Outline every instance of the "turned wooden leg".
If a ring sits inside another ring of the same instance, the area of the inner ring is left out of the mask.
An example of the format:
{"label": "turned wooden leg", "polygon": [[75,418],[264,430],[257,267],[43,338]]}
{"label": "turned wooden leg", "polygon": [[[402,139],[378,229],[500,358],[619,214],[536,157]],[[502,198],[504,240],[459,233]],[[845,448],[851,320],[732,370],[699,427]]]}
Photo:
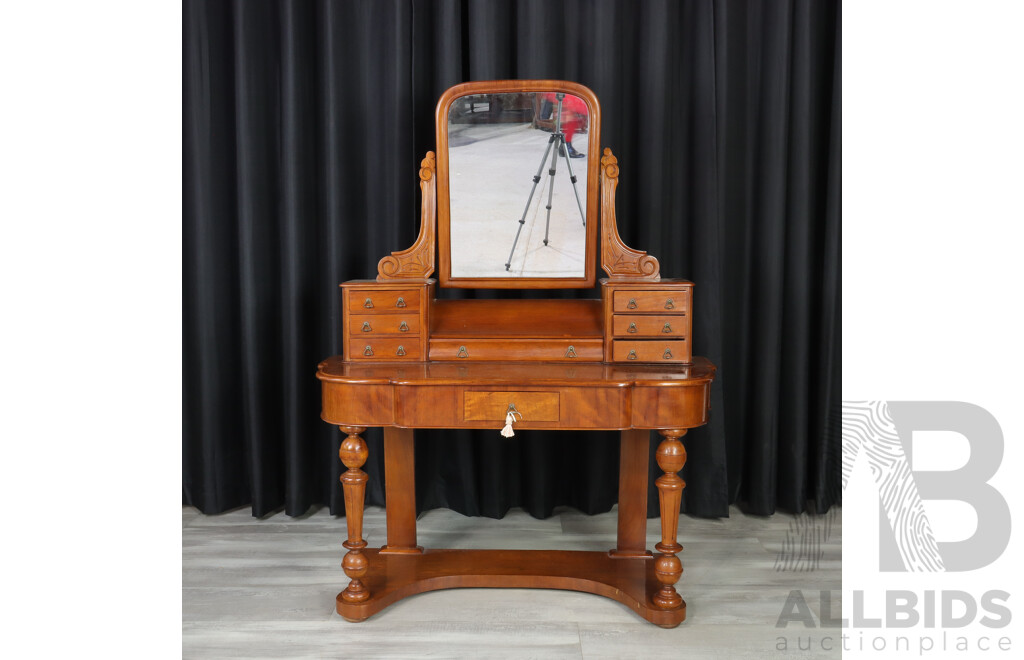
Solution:
{"label": "turned wooden leg", "polygon": [[339,477],[343,485],[348,536],[343,546],[349,550],[343,559],[342,566],[345,573],[352,580],[341,595],[344,601],[355,603],[365,601],[370,595],[361,579],[366,573],[368,562],[362,550],[368,544],[362,538],[362,529],[365,489],[368,476],[361,468],[368,457],[368,450],[364,440],[359,434],[365,431],[365,427],[347,426],[339,427],[347,436],[340,445],[339,455],[343,463],[348,469]]}
{"label": "turned wooden leg", "polygon": [[682,491],[686,483],[676,474],[685,465],[686,451],[679,439],[686,433],[686,429],[669,429],[658,431],[664,438],[656,452],[657,463],[664,472],[655,482],[659,492],[662,539],[654,548],[660,553],[655,562],[655,575],[662,586],[653,598],[654,604],[663,609],[678,609],[682,604],[682,600],[674,586],[682,574],[681,562],[676,555],[683,547],[677,543],[676,537]]}

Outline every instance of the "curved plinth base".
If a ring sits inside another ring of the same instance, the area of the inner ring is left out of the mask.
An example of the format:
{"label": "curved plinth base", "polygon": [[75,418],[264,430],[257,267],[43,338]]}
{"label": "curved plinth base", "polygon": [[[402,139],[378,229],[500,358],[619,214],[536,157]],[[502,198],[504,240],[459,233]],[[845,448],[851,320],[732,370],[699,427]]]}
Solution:
{"label": "curved plinth base", "polygon": [[591,593],[611,598],[628,606],[644,619],[665,628],[675,627],[686,618],[686,602],[677,609],[664,611],[653,604],[652,597],[661,586],[654,576],[651,561],[613,558],[605,552],[494,550],[427,550],[421,555],[380,554],[375,548],[364,551],[369,564],[363,582],[371,596],[361,603],[348,603],[337,597],[337,612],[348,621],[362,621],[406,596],[442,589],[491,587],[564,589]]}

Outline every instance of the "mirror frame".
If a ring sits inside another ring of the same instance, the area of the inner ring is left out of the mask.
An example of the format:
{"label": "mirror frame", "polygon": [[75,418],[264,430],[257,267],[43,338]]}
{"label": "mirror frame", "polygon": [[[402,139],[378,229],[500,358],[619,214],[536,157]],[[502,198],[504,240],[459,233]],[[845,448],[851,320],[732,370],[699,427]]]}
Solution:
{"label": "mirror frame", "polygon": [[[437,156],[437,224],[438,232],[439,286],[457,288],[530,289],[589,288],[595,285],[598,226],[600,222],[599,198],[600,144],[601,113],[597,97],[589,88],[574,82],[552,80],[501,80],[468,82],[451,87],[439,99],[435,113]],[[451,106],[460,97],[479,94],[528,93],[534,92],[564,92],[581,98],[587,105],[589,114],[587,139],[586,244],[585,276],[574,278],[490,277],[452,277],[451,268],[449,159],[448,148],[448,119]]]}

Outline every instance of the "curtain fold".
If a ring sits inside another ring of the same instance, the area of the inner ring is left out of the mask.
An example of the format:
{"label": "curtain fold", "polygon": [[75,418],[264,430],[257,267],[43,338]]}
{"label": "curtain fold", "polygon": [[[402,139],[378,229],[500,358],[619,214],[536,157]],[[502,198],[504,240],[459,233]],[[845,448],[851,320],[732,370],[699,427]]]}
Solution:
{"label": "curtain fold", "polygon": [[[724,516],[736,501],[755,513],[826,509],[841,500],[838,444],[833,413],[840,397],[840,12],[837,2],[652,1],[410,1],[185,0],[183,19],[183,502],[210,514],[249,504],[257,517],[279,509],[296,516],[319,504],[343,514],[337,430],[320,421],[316,363],[342,349],[339,281],[374,277],[379,258],[412,244],[419,229],[418,161],[434,146],[434,105],[444,89],[463,80],[549,78],[578,81],[594,90],[602,104],[602,140],[620,159],[617,214],[623,240],[660,258],[663,276],[695,281],[694,350],[719,365],[709,424],[686,435],[684,511],[701,516]],[[509,442],[493,431],[418,431],[416,453],[418,508],[448,507],[469,515],[501,516],[512,506],[544,518],[560,505],[595,513],[610,509],[617,497],[618,433],[522,432]],[[384,505],[381,432],[370,428],[367,504]],[[598,297],[594,291],[498,292],[501,297]],[[482,292],[442,289],[442,297],[477,297]],[[652,477],[650,515],[658,512]]]}

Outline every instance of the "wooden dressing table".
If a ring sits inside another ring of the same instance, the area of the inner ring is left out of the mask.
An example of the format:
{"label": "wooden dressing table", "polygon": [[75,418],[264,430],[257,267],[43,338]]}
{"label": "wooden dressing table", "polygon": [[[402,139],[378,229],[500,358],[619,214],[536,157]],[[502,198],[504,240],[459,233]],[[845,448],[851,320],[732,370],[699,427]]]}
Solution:
{"label": "wooden dressing table", "polygon": [[[342,283],[345,353],[320,363],[317,374],[322,383],[322,418],[347,434],[340,447],[348,534],[342,566],[351,583],[337,597],[337,612],[349,621],[361,621],[401,598],[417,593],[454,587],[515,587],[569,589],[615,598],[658,626],[673,627],[685,619],[686,606],[674,587],[682,572],[676,535],[686,453],[680,439],[688,429],[706,423],[715,368],[707,359],[691,356],[693,283],[661,279],[656,258],[624,246],[618,235],[613,205],[619,167],[608,149],[599,160],[600,108],[593,92],[577,84],[559,81],[494,81],[461,84],[447,91],[437,104],[437,158],[430,152],[421,164],[422,209],[420,234],[412,248],[381,259],[377,279]],[[476,428],[512,433],[528,429],[621,430],[617,544],[609,552],[423,549],[417,545],[412,436],[415,428]],[[361,436],[367,427],[384,427],[387,541],[380,549],[370,548],[361,535],[368,449]],[[600,300],[437,300],[435,287],[524,288],[587,288],[595,283],[599,223],[602,278]],[[662,537],[654,555],[646,547],[649,430],[663,436],[657,451]],[[570,157],[574,130],[586,127],[586,162]],[[528,108],[550,107],[550,121],[536,123]],[[436,235],[440,282],[433,280]],[[472,113],[459,108],[470,97]],[[537,127],[554,122],[550,134]],[[506,175],[524,171],[518,182]]]}

